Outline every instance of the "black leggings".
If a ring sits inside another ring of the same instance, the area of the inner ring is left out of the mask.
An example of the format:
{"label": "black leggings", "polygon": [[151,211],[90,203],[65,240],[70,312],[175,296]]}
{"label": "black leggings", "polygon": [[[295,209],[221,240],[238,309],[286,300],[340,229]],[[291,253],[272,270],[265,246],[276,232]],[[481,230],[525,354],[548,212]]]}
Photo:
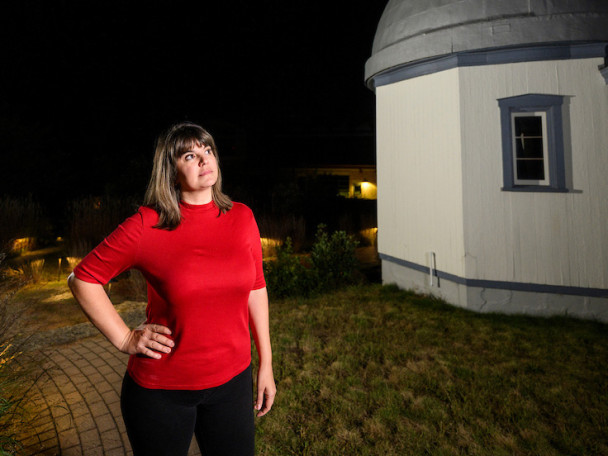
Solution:
{"label": "black leggings", "polygon": [[226,383],[217,387],[201,390],[173,390],[149,389],[141,387],[126,373],[123,381],[121,397],[121,408],[129,439],[135,456],[174,456],[187,455],[193,435],[195,435],[203,456],[227,455],[236,456],[252,456],[254,452],[254,422],[251,366]]}

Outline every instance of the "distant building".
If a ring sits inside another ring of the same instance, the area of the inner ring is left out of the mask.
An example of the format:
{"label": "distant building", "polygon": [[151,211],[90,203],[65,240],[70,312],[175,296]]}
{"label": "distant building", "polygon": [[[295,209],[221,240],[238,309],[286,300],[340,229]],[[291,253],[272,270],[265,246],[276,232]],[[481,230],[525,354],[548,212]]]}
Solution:
{"label": "distant building", "polygon": [[354,165],[321,165],[314,167],[300,167],[296,169],[296,174],[299,178],[304,176],[317,178],[324,181],[325,186],[333,189],[336,195],[348,198],[375,199],[377,195],[376,186],[376,169],[375,165]]}
{"label": "distant building", "polygon": [[431,2],[424,0],[390,0],[379,22],[371,56],[366,65],[365,76],[368,86],[375,91],[377,102],[378,245],[384,282],[437,295],[456,305],[478,311],[550,315],[565,314],[608,321],[608,73],[606,51],[608,44],[608,2],[559,0],[548,2],[521,0],[470,0]]}

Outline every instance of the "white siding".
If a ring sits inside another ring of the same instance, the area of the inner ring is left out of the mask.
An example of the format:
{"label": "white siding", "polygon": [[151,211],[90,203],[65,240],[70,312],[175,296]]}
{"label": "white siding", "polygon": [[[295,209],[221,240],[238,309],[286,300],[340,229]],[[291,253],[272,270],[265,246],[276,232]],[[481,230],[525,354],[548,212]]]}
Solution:
{"label": "white siding", "polygon": [[[599,288],[608,288],[608,118],[608,87],[598,71],[602,58],[543,62],[520,63],[459,69],[462,133],[463,180],[466,269],[466,278]],[[564,108],[566,166],[571,193],[527,193],[502,191],[502,159],[500,117],[497,99],[529,93],[564,95],[569,100]]]}
{"label": "white siding", "polygon": [[377,106],[378,245],[379,252],[422,265],[428,264],[426,252],[435,251],[437,268],[464,277],[464,259],[460,116],[458,70],[454,69],[381,87],[376,90]]}

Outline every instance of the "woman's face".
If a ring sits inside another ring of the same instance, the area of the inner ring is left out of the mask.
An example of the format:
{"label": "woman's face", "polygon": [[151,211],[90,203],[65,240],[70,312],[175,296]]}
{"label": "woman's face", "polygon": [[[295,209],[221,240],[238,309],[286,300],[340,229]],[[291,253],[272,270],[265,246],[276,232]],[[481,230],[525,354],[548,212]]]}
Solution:
{"label": "woman's face", "polygon": [[177,172],[177,182],[180,188],[183,200],[188,203],[195,204],[204,204],[210,202],[212,197],[212,186],[216,183],[218,176],[218,168],[216,158],[211,148],[202,144],[196,143],[178,159],[176,164]]}

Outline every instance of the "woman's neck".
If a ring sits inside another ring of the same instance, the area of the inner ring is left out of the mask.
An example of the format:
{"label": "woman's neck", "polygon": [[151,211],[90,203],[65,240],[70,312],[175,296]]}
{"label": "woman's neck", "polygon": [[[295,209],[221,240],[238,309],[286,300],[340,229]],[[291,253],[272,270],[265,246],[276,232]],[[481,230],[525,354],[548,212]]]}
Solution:
{"label": "woman's neck", "polygon": [[181,192],[181,200],[189,204],[194,205],[201,205],[206,204],[212,201],[212,194],[211,189],[205,189],[205,191],[193,192]]}

